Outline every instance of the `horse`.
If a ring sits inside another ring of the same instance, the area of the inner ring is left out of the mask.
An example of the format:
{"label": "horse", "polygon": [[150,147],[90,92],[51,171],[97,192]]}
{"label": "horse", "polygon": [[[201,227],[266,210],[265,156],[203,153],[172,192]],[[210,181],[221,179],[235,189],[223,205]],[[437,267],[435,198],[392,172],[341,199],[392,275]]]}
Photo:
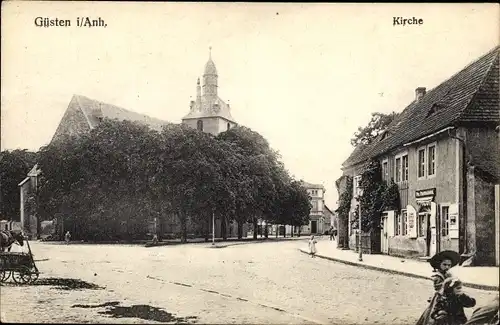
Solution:
{"label": "horse", "polygon": [[24,246],[24,237],[21,232],[16,232],[8,230],[1,230],[0,233],[0,251],[5,252],[10,252],[13,243],[17,242],[20,246]]}

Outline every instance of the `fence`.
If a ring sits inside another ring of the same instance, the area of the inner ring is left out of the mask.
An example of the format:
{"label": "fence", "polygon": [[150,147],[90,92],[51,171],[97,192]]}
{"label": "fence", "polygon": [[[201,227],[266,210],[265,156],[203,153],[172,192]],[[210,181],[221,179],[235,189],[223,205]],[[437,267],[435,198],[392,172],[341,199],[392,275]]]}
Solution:
{"label": "fence", "polygon": [[[361,236],[361,245],[363,254],[378,254],[381,252],[380,245],[381,244],[380,239],[380,232],[370,232],[368,233],[362,233]],[[359,252],[359,233],[356,233],[356,252]]]}

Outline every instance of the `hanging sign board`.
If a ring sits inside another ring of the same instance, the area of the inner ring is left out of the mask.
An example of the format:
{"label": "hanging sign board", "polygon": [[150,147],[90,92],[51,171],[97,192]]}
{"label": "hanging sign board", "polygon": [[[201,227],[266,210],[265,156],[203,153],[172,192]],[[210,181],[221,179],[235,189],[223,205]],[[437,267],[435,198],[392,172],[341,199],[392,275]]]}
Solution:
{"label": "hanging sign board", "polygon": [[427,189],[419,190],[415,191],[415,197],[418,198],[427,197],[431,197],[433,198],[436,194],[436,188],[429,188],[431,189]]}

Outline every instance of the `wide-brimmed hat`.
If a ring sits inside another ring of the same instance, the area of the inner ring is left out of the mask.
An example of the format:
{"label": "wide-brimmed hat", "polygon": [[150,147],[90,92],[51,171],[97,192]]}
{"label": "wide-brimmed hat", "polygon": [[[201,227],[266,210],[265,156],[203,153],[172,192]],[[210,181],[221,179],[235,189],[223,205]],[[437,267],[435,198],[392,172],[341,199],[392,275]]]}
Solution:
{"label": "wide-brimmed hat", "polygon": [[460,256],[457,252],[449,250],[445,250],[445,251],[440,252],[433,256],[429,261],[429,262],[434,269],[438,269],[440,265],[443,260],[447,259],[451,261],[451,267],[452,267],[456,266],[459,262],[460,260]]}

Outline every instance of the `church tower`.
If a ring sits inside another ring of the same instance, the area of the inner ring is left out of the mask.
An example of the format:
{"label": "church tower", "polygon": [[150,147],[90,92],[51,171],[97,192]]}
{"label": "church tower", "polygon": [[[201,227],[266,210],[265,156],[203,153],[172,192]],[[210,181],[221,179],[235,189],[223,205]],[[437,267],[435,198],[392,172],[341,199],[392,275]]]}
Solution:
{"label": "church tower", "polygon": [[202,87],[200,84],[200,78],[197,79],[196,92],[196,100],[190,102],[190,110],[188,114],[182,118],[182,123],[198,130],[216,135],[229,129],[237,125],[230,112],[230,106],[218,97],[218,74],[215,64],[212,59],[211,48],[209,48],[209,58],[206,64],[202,78],[203,82]]}

